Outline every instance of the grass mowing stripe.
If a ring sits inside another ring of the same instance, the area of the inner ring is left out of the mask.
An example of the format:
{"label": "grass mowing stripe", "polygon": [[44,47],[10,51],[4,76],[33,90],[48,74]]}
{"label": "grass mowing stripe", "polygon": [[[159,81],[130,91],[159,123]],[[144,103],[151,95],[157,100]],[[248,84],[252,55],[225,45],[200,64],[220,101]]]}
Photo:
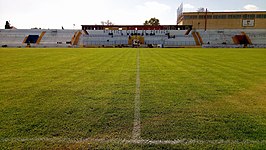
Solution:
{"label": "grass mowing stripe", "polygon": [[[186,63],[182,65],[184,66],[189,63],[190,67],[188,68],[193,74],[197,75],[199,80],[211,82],[215,82],[215,81],[219,80],[219,82],[226,82],[227,85],[237,85],[241,83],[242,84],[252,84],[254,79],[253,78],[252,74],[256,74],[259,72],[263,72],[263,70],[259,70],[256,66],[257,65],[262,65],[257,63],[259,63],[260,62],[253,61],[251,62],[247,61],[249,58],[243,54],[242,55],[243,50],[236,50],[232,49],[231,52],[232,50],[230,57],[228,54],[230,51],[225,50],[225,52],[222,51],[218,51],[210,53],[206,53],[205,50],[201,50],[202,55],[197,53],[199,52],[193,53],[195,54],[189,57],[185,55],[187,54],[180,55],[183,57],[178,57]],[[170,61],[175,61],[173,57],[171,56],[175,56],[178,54],[170,53],[163,54],[168,56],[163,58],[166,58],[172,60]],[[209,73],[213,75],[207,78],[204,76],[199,76],[204,74],[204,70],[209,72]],[[251,58],[253,57],[260,59],[258,55],[259,54],[252,54]],[[239,52],[237,51],[241,52],[240,54],[235,52]],[[219,70],[215,69],[217,68],[221,68]],[[237,77],[241,75],[241,78]],[[261,80],[258,77],[257,80]],[[262,54],[259,55],[263,55],[263,52]],[[259,67],[262,68],[264,67]],[[233,75],[228,75],[231,74]],[[237,82],[235,81],[238,80]]]}
{"label": "grass mowing stripe", "polygon": [[135,99],[134,104],[135,102],[134,119],[134,125],[132,134],[132,138],[133,140],[140,139],[141,139],[141,130],[140,113],[140,51],[141,50],[137,49],[137,58],[136,62],[137,60],[136,71],[136,92]]}
{"label": "grass mowing stripe", "polygon": [[[233,108],[231,113],[229,106],[223,105],[223,109],[212,109],[206,113],[205,109],[199,110],[199,106],[206,103],[211,104],[224,98],[229,98],[226,96],[242,91],[251,86],[254,86],[265,80],[264,60],[265,51],[248,50],[253,52],[247,56],[240,50],[225,51],[221,56],[221,51],[215,50],[176,50],[162,50],[154,49],[152,50],[145,50],[141,58],[142,64],[141,66],[142,70],[141,75],[142,79],[141,98],[145,103],[141,104],[142,110],[142,138],[157,140],[173,140],[177,138],[182,139],[217,140],[261,140],[265,139],[263,135],[264,131],[263,123],[266,122],[262,119],[258,119],[258,124],[251,120],[253,114],[248,113],[236,112]],[[251,96],[249,102],[254,101],[259,101],[253,96]],[[232,64],[231,68],[224,65],[228,63]],[[243,69],[234,70],[234,68],[239,68],[240,65]],[[242,58],[246,57],[245,63]],[[254,68],[251,64],[255,64]],[[170,51],[172,54],[167,53]],[[244,74],[246,71],[247,75]]]}
{"label": "grass mowing stripe", "polygon": [[[89,146],[96,145],[90,149],[132,149],[156,147],[175,149],[201,148],[209,145],[208,149],[221,145],[223,149],[239,149],[249,147],[265,149],[265,101],[265,59],[266,53],[255,49],[249,50],[227,50],[183,49],[143,49],[135,51],[135,49],[102,49],[92,50],[78,49],[65,51],[58,49],[51,51],[43,52],[42,49],[30,54],[31,49],[22,50],[26,52],[13,52],[17,55],[0,53],[0,84],[0,119],[6,122],[0,121],[0,150],[2,144],[19,149],[28,149],[33,147],[45,149],[47,143],[47,150],[62,146],[62,150],[77,145]],[[25,124],[16,131],[7,133],[9,126],[13,126],[16,120],[15,124]],[[139,124],[134,125],[135,118],[139,118]],[[43,75],[48,80],[47,84],[43,79]],[[21,81],[29,81],[23,86]],[[49,133],[59,132],[59,136]],[[139,130],[133,132],[132,126]],[[13,90],[16,83],[21,83]],[[139,98],[139,104],[134,101]],[[13,105],[19,106],[14,110]],[[16,118],[26,119],[20,121]],[[26,97],[29,93],[33,96]],[[134,114],[139,112],[139,117]],[[28,109],[20,109],[26,106]],[[140,86],[140,76],[142,81]]]}
{"label": "grass mowing stripe", "polygon": [[[48,49],[50,50],[40,49],[36,50],[32,49],[25,49],[23,53],[17,49],[16,52],[23,55],[19,57],[24,60],[17,60],[13,53],[9,53],[4,49],[0,53],[0,62],[5,62],[10,65],[6,65],[0,67],[1,73],[0,77],[5,76],[5,78],[0,78],[0,113],[0,138],[27,138],[42,137],[75,138],[85,138],[92,137],[103,138],[107,137],[120,138],[126,138],[130,139],[132,136],[132,127],[134,110],[135,84],[135,79],[136,53],[130,49],[99,49],[95,50],[87,49],[75,49],[71,51],[67,49]],[[48,53],[47,56],[37,59],[31,55],[41,56],[43,53]],[[25,68],[25,72],[15,64],[20,64]],[[10,57],[15,57],[14,59],[4,60],[5,56]],[[13,73],[12,68],[18,70],[19,74]],[[33,64],[31,67],[29,61]],[[49,57],[50,61],[46,61]]]}
{"label": "grass mowing stripe", "polygon": [[[227,84],[234,84],[233,82],[229,80],[224,80],[228,78],[231,79],[231,77],[229,76],[225,76],[227,77],[220,78],[220,74],[224,74],[224,70],[231,70],[228,72],[236,72],[235,74],[239,73],[235,71],[233,67],[224,68],[220,66],[217,66],[216,62],[215,64],[207,63],[209,62],[205,59],[202,60],[196,57],[190,58],[187,56],[184,55],[176,56],[180,59],[176,60],[176,58],[167,54],[166,53],[167,57],[165,57],[161,54],[162,55],[157,55],[159,56],[165,60],[165,64],[166,63],[169,65],[171,65],[171,63],[176,63],[178,62],[180,68],[187,74],[193,78],[190,78],[196,81],[205,83],[200,85],[207,89],[209,87],[206,85],[210,85],[211,80],[217,80],[217,79],[221,82],[227,82]],[[201,76],[204,72],[205,69],[207,71],[212,75],[207,78],[205,76]],[[217,72],[218,71],[213,68],[221,68],[221,71]],[[194,62],[198,62],[197,64]],[[245,79],[243,82],[246,81]]]}

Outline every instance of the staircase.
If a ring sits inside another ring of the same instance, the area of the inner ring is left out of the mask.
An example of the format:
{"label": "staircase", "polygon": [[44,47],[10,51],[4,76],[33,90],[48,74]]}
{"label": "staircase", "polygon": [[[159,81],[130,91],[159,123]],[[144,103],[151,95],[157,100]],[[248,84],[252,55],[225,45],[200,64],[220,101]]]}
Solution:
{"label": "staircase", "polygon": [[43,31],[39,37],[36,43],[36,44],[40,44],[41,41],[46,32],[47,31]]}
{"label": "staircase", "polygon": [[200,32],[192,32],[192,34],[194,38],[196,45],[199,46],[203,44],[204,44],[202,38],[199,33]]}
{"label": "staircase", "polygon": [[73,45],[77,45],[79,41],[80,37],[82,34],[82,32],[80,31],[76,32],[75,33],[71,40],[71,44]]}

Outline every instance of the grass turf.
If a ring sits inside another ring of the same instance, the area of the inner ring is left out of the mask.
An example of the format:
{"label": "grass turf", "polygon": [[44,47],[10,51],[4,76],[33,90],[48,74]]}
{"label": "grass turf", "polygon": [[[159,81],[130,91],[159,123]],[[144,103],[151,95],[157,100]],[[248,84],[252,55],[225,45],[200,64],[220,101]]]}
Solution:
{"label": "grass turf", "polygon": [[160,140],[179,139],[218,140],[218,139],[227,140],[257,140],[266,139],[266,55],[265,50],[260,50],[252,49],[246,50],[240,49],[211,49],[189,50],[143,50],[141,54],[141,102],[142,126],[143,130],[142,135],[144,138]]}
{"label": "grass turf", "polygon": [[131,132],[134,108],[135,86],[135,77],[136,55],[134,51],[127,49],[118,49],[114,50],[110,49],[10,49],[0,49],[0,69],[1,67],[0,76],[0,135],[1,139],[6,138],[36,138],[51,137],[76,139],[92,137],[93,138],[130,138]]}
{"label": "grass turf", "polygon": [[134,104],[136,77],[136,63],[137,49],[0,49],[0,144],[5,148],[26,148],[30,147],[37,148],[46,148],[57,147],[61,148],[72,147],[107,148],[134,148],[138,149],[157,148],[243,148],[247,147],[264,148],[264,143],[258,143],[266,139],[266,49],[140,49],[141,111],[141,135],[143,139],[158,140],[193,139],[191,140],[259,141],[255,144],[231,143],[203,144],[149,145],[104,143],[74,143],[33,141],[19,142],[3,139],[55,138],[65,138],[74,139],[89,138],[130,139],[134,120]]}

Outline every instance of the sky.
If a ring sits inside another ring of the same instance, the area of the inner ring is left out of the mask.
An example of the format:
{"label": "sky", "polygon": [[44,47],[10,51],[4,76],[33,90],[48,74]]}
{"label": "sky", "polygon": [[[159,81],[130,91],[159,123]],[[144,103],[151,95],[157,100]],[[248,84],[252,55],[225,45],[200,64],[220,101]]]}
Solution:
{"label": "sky", "polygon": [[196,11],[199,7],[208,8],[209,11],[226,11],[259,10],[266,10],[266,0],[94,0],[96,1],[88,0],[0,0],[0,29],[3,29],[6,21],[10,21],[11,25],[19,29],[41,28],[44,29],[61,29],[62,25],[66,29],[81,29],[81,25],[90,25],[101,24],[101,21],[105,21],[109,20],[117,25],[140,25],[154,16],[159,19],[162,25],[171,25],[176,24],[176,11],[182,2],[184,6],[184,11]]}

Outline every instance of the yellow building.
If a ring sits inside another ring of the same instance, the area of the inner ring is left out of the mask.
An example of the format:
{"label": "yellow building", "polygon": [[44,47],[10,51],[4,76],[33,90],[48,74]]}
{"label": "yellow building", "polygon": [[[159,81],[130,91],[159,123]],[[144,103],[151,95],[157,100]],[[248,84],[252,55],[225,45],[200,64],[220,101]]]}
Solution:
{"label": "yellow building", "polygon": [[193,25],[193,29],[223,29],[266,29],[266,11],[244,11],[240,12],[189,12],[179,13],[177,21],[178,25]]}

